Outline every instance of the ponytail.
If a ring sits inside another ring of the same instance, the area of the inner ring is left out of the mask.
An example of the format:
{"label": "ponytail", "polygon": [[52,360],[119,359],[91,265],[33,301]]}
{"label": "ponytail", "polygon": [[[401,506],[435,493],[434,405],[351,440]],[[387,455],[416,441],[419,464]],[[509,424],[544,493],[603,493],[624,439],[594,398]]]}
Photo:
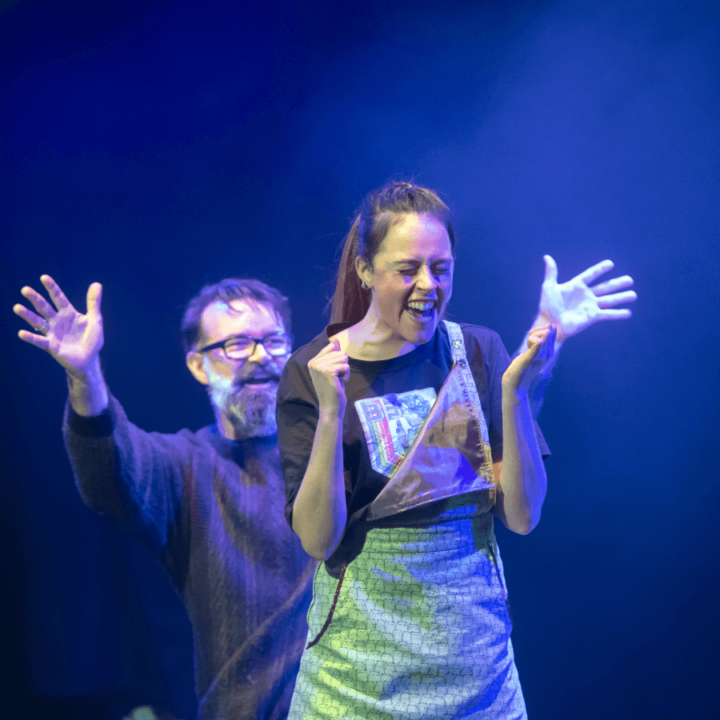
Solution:
{"label": "ponytail", "polygon": [[361,217],[358,213],[345,240],[337,275],[336,288],[331,301],[331,314],[330,323],[348,323],[355,324],[363,318],[370,306],[370,290],[362,288],[360,279],[355,268],[355,260],[358,255],[358,243],[359,227]]}

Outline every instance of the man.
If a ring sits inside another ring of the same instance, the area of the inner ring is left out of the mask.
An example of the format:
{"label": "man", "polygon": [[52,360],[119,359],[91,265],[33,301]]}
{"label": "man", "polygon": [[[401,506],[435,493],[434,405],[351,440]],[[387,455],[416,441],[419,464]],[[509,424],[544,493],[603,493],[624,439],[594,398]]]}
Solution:
{"label": "man", "polygon": [[278,379],[291,351],[290,314],[285,297],[257,280],[228,280],[204,289],[189,305],[183,323],[187,365],[194,376],[208,388],[218,424],[195,433],[184,430],[172,436],[143,432],[128,421],[119,403],[110,394],[100,371],[99,352],[103,344],[100,284],[94,283],[88,291],[86,316],[76,311],[50,276],[41,277],[55,308],[29,287],[22,290],[39,315],[17,305],[15,309],[39,334],[22,331],[20,337],[48,351],[67,371],[70,400],[64,429],[67,448],[84,502],[118,520],[158,557],[170,574],[186,605],[194,634],[199,717],[235,720],[278,720],[286,716],[307,631],[305,620],[314,565],[283,518],[284,489],[276,440],[275,405]]}
{"label": "man", "polygon": [[[99,353],[103,343],[100,284],[93,282],[87,293],[87,314],[78,313],[49,275],[40,277],[54,305],[28,286],[21,290],[36,312],[16,304],[13,310],[35,330],[18,332],[21,339],[48,352],[66,369],[70,400],[64,429],[66,444],[84,502],[118,520],[158,557],[168,570],[185,603],[193,627],[199,715],[203,720],[274,720],[286,717],[307,629],[304,619],[311,594],[310,584],[315,564],[305,553],[283,517],[285,498],[276,438],[275,405],[278,379],[290,353],[290,311],[281,293],[255,280],[226,280],[203,289],[188,305],[182,327],[188,368],[197,380],[207,386],[217,423],[195,433],[185,430],[171,436],[144,432],[129,422],[118,402],[110,394],[100,371]],[[551,321],[558,325],[558,343],[600,320],[630,317],[630,310],[610,309],[635,299],[627,275],[589,288],[589,284],[612,268],[612,262],[599,263],[565,284],[558,284],[556,263],[546,255],[546,274],[535,326]],[[546,382],[534,389],[536,411]]]}

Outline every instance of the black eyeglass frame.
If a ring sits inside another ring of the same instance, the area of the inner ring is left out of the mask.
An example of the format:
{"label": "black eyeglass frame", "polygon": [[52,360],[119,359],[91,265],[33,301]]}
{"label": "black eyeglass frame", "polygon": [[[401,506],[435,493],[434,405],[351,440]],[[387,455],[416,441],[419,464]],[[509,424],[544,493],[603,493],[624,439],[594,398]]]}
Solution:
{"label": "black eyeglass frame", "polygon": [[[250,357],[255,353],[258,343],[262,345],[267,353],[273,357],[289,354],[292,350],[293,336],[291,333],[271,333],[261,338],[256,338],[244,335],[232,336],[199,349],[195,352],[202,353],[221,348],[228,359],[233,360],[244,360]],[[241,339],[252,341],[252,348],[245,358],[233,358],[227,353],[226,344],[231,341]],[[265,346],[265,341],[271,338],[283,338],[287,340],[288,348],[280,352],[273,352]]]}

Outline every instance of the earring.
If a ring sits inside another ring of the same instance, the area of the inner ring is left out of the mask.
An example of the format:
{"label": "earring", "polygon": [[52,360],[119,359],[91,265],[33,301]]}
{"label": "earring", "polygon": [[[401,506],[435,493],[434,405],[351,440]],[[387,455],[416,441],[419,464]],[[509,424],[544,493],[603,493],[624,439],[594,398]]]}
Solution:
{"label": "earring", "polygon": [[368,286],[366,284],[364,280],[361,280],[361,289],[364,290],[368,290]]}

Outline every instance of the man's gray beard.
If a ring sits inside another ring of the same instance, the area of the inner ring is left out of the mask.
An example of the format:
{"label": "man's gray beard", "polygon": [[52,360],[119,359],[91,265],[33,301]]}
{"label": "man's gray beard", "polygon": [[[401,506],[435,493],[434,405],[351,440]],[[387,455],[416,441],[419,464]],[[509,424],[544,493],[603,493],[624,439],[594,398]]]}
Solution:
{"label": "man's gray beard", "polygon": [[209,383],[208,387],[210,400],[216,412],[226,417],[233,426],[238,438],[263,437],[274,436],[277,432],[277,427],[275,414],[277,397],[277,383],[272,382],[263,387],[250,383],[245,384],[236,390],[234,379],[224,377],[212,369],[206,357],[204,364]]}
{"label": "man's gray beard", "polygon": [[271,387],[261,389],[250,384],[244,386],[237,392],[232,393],[227,397],[224,409],[224,414],[231,422],[239,438],[260,437],[274,436],[277,432],[276,413],[277,385],[272,382]]}

